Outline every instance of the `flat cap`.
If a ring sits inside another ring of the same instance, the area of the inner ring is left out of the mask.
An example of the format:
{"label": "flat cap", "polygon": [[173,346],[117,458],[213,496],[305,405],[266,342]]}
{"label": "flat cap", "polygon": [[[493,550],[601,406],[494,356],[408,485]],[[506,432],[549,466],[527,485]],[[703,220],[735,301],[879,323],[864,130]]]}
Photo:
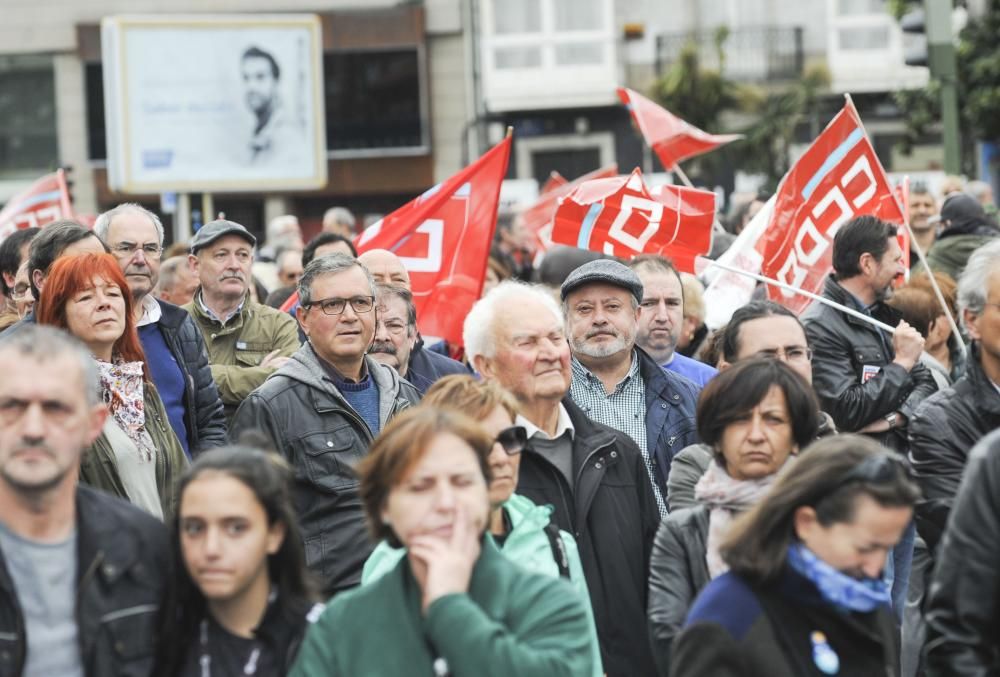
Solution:
{"label": "flat cap", "polygon": [[191,242],[190,249],[193,254],[211,244],[220,238],[227,235],[237,235],[243,238],[253,246],[256,246],[256,237],[242,225],[228,220],[218,219],[205,224],[196,232]]}
{"label": "flat cap", "polygon": [[628,291],[641,303],[643,294],[643,284],[635,272],[620,262],[613,260],[602,259],[586,263],[577,268],[566,278],[561,287],[561,299],[565,300],[571,292],[587,284],[596,283],[607,284],[620,287]]}

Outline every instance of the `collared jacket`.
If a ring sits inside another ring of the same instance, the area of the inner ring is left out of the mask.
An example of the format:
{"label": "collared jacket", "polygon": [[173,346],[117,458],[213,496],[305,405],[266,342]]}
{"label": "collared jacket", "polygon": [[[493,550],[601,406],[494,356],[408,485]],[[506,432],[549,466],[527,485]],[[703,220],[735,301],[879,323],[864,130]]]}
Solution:
{"label": "collared jacket", "polygon": [[191,302],[183,307],[193,318],[203,334],[208,353],[210,369],[223,403],[227,419],[231,420],[236,409],[245,398],[274,372],[274,367],[260,367],[261,360],[276,349],[283,356],[292,356],[300,346],[295,320],[288,314],[255,302],[248,297],[244,301],[240,311],[224,325],[206,313],[202,308],[199,291]]}
{"label": "collared jacket", "polygon": [[500,677],[582,677],[593,673],[587,617],[583,604],[566,581],[527,572],[503,556],[489,536],[484,536],[481,551],[472,571],[467,592],[443,595],[422,611],[421,592],[405,557],[388,573],[371,584],[335,597],[317,622],[308,631],[290,677],[341,677],[451,674],[455,676]]}
{"label": "collared jacket", "polygon": [[1000,556],[1000,431],[994,431],[973,448],[936,557],[937,563],[929,590],[926,611],[927,631],[925,647],[926,673],[929,677],[985,677],[1000,674],[1000,644],[997,639],[1000,620],[1000,575],[997,570]]}
{"label": "collared jacket", "polygon": [[567,395],[562,402],[573,425],[573,470],[577,479],[572,489],[560,470],[533,447],[530,439],[522,455],[519,472],[518,493],[541,505],[553,505],[555,523],[576,538],[591,598],[605,671],[610,677],[654,674],[653,660],[645,631],[648,563],[653,540],[659,520],[659,514],[641,453],[630,436],[593,421]]}
{"label": "collared jacket", "polygon": [[[991,225],[983,223],[978,225],[970,224],[965,227],[951,227],[944,230],[931,247],[927,255],[927,260],[931,270],[945,273],[957,281],[965,268],[969,258],[975,250],[988,243],[1000,235],[1000,231]],[[920,270],[915,266],[914,271]]]}
{"label": "collared jacket", "polygon": [[1000,394],[984,372],[980,363],[981,348],[977,344],[973,344],[965,375],[952,386],[929,397],[918,409],[909,426],[910,459],[921,488],[922,498],[916,509],[918,529],[933,553],[945,527],[949,511],[958,491],[969,452],[981,438],[1000,426]]}
{"label": "collared jacket", "polygon": [[898,630],[888,604],[868,613],[857,612],[845,613],[826,602],[812,582],[788,567],[776,583],[766,586],[752,585],[731,571],[713,579],[700,594],[686,620],[684,628],[673,644],[670,674],[674,677],[820,677],[832,674],[847,676],[882,677],[900,674]]}
{"label": "collared jacket", "polygon": [[[327,593],[359,585],[364,563],[373,549],[366,528],[355,467],[367,453],[374,436],[368,425],[343,396],[329,377],[310,343],[305,343],[292,358],[247,398],[237,411],[230,430],[258,429],[269,439],[274,449],[288,460],[294,471],[293,497],[303,534],[307,564],[320,578]],[[419,396],[415,388],[396,374],[395,370],[365,356],[367,369],[379,391],[379,421],[383,428],[393,416],[418,402]]]}
{"label": "collared jacket", "polygon": [[[155,662],[157,616],[173,577],[167,531],[158,520],[125,502],[81,485],[76,492],[77,576],[76,615],[82,665],[85,677],[145,677],[152,674]],[[25,620],[6,563],[0,559],[0,677],[22,677],[27,651]]]}
{"label": "collared jacket", "polygon": [[[899,411],[911,420],[916,407],[936,390],[936,383],[926,367],[918,363],[908,372],[894,362],[891,338],[873,325],[816,301],[801,317],[814,355],[812,360],[813,386],[823,410],[831,415],[838,429],[845,432],[855,432],[895,411]],[[830,276],[825,283],[823,297],[852,308],[854,302],[852,295]],[[905,429],[898,427],[873,436],[884,446],[901,452],[906,450]],[[872,313],[875,318],[894,328],[902,316],[894,309],[880,302]]]}
{"label": "collared jacket", "polygon": [[190,314],[180,307],[161,300],[156,300],[161,309],[161,317],[157,323],[167,346],[183,373],[185,381],[185,390],[183,400],[185,411],[184,418],[188,441],[193,457],[200,451],[224,445],[227,441],[226,420],[222,402],[211,369],[204,338]]}
{"label": "collared jacket", "polygon": [[415,345],[410,355],[406,378],[423,394],[439,379],[452,374],[468,375],[472,373],[463,363],[431,350],[426,347],[421,339]]}
{"label": "collared jacket", "polygon": [[[168,520],[176,505],[176,482],[188,464],[186,455],[170,424],[165,408],[153,384],[145,381],[143,389],[145,424],[157,452],[155,473],[157,486],[164,518]],[[125,500],[129,500],[126,489],[118,473],[116,455],[106,435],[102,432],[89,449],[84,452],[80,468],[80,478],[81,482]]]}

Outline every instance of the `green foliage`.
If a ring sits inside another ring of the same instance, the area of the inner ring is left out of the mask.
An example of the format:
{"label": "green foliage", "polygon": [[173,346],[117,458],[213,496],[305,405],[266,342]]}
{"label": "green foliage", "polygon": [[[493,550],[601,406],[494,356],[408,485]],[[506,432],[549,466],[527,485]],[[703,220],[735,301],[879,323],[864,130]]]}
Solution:
{"label": "green foliage", "polygon": [[1000,0],[990,0],[984,16],[976,20],[971,20],[961,34],[957,48],[960,106],[967,129],[971,130],[977,139],[1000,141]]}
{"label": "green foliage", "polygon": [[[722,76],[720,71],[702,68],[697,44],[692,41],[683,48],[677,60],[670,69],[655,85],[653,96],[670,111],[692,124],[706,130],[716,128],[721,113],[738,108],[740,103],[739,86]],[[722,49],[721,44],[725,39],[725,32],[716,35],[717,49]]]}

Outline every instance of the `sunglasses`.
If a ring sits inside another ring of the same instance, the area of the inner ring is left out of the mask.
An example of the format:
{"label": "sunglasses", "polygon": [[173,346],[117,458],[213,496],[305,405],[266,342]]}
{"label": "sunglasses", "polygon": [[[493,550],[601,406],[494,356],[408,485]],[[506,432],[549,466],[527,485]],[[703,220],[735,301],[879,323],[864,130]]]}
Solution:
{"label": "sunglasses", "polygon": [[501,431],[496,437],[494,442],[500,444],[508,455],[517,455],[525,448],[527,441],[527,432],[525,428],[521,426],[511,426]]}

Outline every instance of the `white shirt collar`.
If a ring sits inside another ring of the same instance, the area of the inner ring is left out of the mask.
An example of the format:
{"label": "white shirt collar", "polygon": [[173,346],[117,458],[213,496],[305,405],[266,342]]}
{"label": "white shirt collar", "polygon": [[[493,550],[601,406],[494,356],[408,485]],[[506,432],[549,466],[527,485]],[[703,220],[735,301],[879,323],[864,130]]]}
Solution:
{"label": "white shirt collar", "polygon": [[527,433],[529,439],[537,435],[541,436],[544,439],[555,439],[561,436],[568,430],[572,439],[575,434],[575,429],[567,411],[561,403],[559,405],[559,417],[557,422],[556,435],[552,438],[544,431],[522,415],[518,414],[515,420],[515,424],[524,427]]}
{"label": "white shirt collar", "polygon": [[157,323],[161,318],[162,314],[162,310],[159,304],[151,294],[146,294],[142,300],[142,316],[136,324],[139,327]]}

